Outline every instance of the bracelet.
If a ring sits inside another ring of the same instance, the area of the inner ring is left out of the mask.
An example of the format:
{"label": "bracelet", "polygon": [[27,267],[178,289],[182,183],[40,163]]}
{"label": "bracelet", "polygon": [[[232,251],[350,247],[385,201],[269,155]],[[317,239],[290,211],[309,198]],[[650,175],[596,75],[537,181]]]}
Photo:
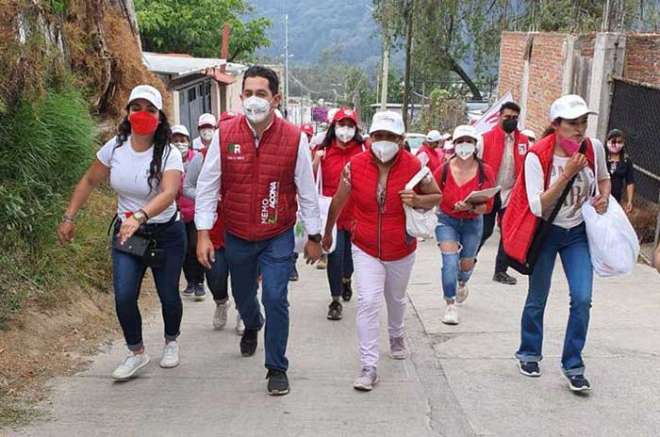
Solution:
{"label": "bracelet", "polygon": [[71,223],[71,224],[75,223],[75,217],[73,216],[71,216],[65,213],[62,217],[62,222],[64,222]]}
{"label": "bracelet", "polygon": [[147,222],[150,218],[149,216],[144,209],[140,209],[139,212],[141,212],[145,217]]}

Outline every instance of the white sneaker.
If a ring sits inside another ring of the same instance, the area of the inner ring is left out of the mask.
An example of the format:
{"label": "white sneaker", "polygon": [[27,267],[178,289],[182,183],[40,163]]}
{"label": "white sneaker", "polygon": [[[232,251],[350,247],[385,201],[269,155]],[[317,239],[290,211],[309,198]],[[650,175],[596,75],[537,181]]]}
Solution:
{"label": "white sneaker", "polygon": [[459,323],[458,312],[455,304],[448,304],[446,310],[445,314],[442,320],[442,323],[449,325],[458,325]]}
{"label": "white sneaker", "polygon": [[227,312],[231,305],[229,299],[223,303],[216,303],[216,308],[213,319],[213,325],[215,329],[219,330],[223,329],[227,322]]}
{"label": "white sneaker", "polygon": [[459,283],[457,292],[456,301],[458,303],[462,303],[467,299],[469,294],[469,290],[466,283]]}
{"label": "white sneaker", "polygon": [[378,382],[379,381],[375,367],[367,367],[362,369],[359,377],[355,380],[353,384],[353,388],[359,391],[371,391]]}
{"label": "white sneaker", "polygon": [[241,336],[243,335],[245,331],[245,327],[243,322],[240,316],[240,314],[237,314],[235,330],[237,335]]}
{"label": "white sneaker", "polygon": [[124,361],[112,372],[112,378],[118,381],[126,381],[135,375],[139,370],[147,365],[150,361],[150,357],[145,353],[136,354],[131,351]]}
{"label": "white sneaker", "polygon": [[171,368],[175,367],[179,365],[179,349],[177,341],[170,341],[164,346],[160,363],[160,367],[165,368]]}

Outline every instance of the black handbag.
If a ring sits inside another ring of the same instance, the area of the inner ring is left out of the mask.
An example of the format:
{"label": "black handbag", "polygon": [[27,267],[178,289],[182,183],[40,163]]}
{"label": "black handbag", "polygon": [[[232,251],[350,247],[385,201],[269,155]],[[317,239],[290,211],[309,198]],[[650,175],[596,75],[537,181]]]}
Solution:
{"label": "black handbag", "polygon": [[[137,231],[122,244],[120,242],[118,238],[113,238],[113,249],[141,258],[142,262],[146,267],[157,268],[163,266],[165,259],[165,251],[157,247],[157,240],[154,238],[158,231],[154,232],[147,229],[146,225],[141,225]],[[115,232],[118,232],[118,226],[121,222],[115,217],[110,226],[111,230],[114,224]],[[176,220],[176,213],[171,220],[162,226],[168,226]]]}
{"label": "black handbag", "polygon": [[[548,220],[544,220],[540,217],[537,221],[536,230],[530,247],[527,253],[527,257],[524,263],[518,261],[511,258],[505,253],[507,265],[523,275],[531,275],[533,271],[543,246],[552,228],[553,223],[572,187],[577,176],[576,174],[569,182],[558,199]],[[586,142],[582,143],[579,153],[584,153],[586,149]]]}

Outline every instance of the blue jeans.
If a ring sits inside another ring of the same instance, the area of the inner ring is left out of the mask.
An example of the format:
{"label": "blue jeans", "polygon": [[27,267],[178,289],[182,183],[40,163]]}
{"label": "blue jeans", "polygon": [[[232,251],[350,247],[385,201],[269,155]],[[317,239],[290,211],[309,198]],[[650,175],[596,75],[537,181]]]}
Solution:
{"label": "blue jeans", "polygon": [[343,278],[350,279],[354,271],[351,246],[351,235],[349,231],[345,230],[337,230],[336,246],[335,251],[328,255],[327,271],[327,275],[330,288],[331,296],[336,297],[341,296],[343,288]]}
{"label": "blue jeans", "polygon": [[[165,251],[164,264],[157,268],[151,268],[158,294],[161,302],[164,325],[164,336],[167,341],[176,340],[179,334],[182,317],[182,304],[179,292],[179,282],[186,249],[186,232],[184,224],[179,220],[167,225],[147,225],[148,229],[156,232],[155,237],[157,247]],[[112,249],[113,282],[117,315],[122,329],[127,346],[132,351],[140,350],[143,346],[141,315],[138,306],[138,300],[142,282],[146,269],[141,258]],[[117,238],[116,231],[113,238]]]}
{"label": "blue jeans", "polygon": [[215,251],[215,261],[210,270],[206,270],[206,277],[208,286],[213,296],[214,301],[219,302],[225,302],[228,298],[228,283],[229,271],[228,262],[227,262],[225,249],[224,247]]}
{"label": "blue jeans", "polygon": [[450,300],[455,299],[457,286],[457,282],[467,283],[471,276],[473,269],[466,271],[460,270],[460,261],[474,258],[478,252],[483,230],[483,218],[481,215],[473,219],[457,219],[441,212],[437,214],[438,220],[438,224],[435,231],[438,244],[446,242],[456,242],[458,245],[458,252],[442,252],[442,259],[443,261],[441,279],[443,291],[445,299]]}
{"label": "blue jeans", "polygon": [[289,330],[289,316],[288,287],[294,244],[293,228],[268,240],[256,241],[247,241],[227,233],[225,244],[226,254],[230,272],[233,295],[246,329],[260,329],[264,325],[264,321],[257,298],[257,277],[260,271],[262,278],[262,302],[265,310],[265,365],[267,369],[286,371],[288,367],[286,352]]}
{"label": "blue jeans", "polygon": [[529,291],[522,315],[521,330],[521,345],[515,356],[522,361],[537,362],[542,359],[543,325],[544,312],[551,285],[551,279],[557,254],[559,254],[569,284],[570,294],[570,309],[561,362],[563,371],[568,376],[584,374],[584,365],[581,354],[585,345],[590,315],[593,279],[593,271],[584,223],[571,229],[553,226],[545,242],[533,271],[529,278]]}

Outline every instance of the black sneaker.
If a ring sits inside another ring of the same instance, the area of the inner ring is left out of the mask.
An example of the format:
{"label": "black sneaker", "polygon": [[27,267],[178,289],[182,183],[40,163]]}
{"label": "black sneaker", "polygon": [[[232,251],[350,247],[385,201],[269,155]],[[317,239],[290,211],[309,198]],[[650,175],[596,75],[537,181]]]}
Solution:
{"label": "black sneaker", "polygon": [[267,389],[269,394],[273,396],[280,396],[288,394],[290,390],[287,376],[286,372],[278,370],[271,370],[269,369],[266,377],[268,380],[268,384]]}
{"label": "black sneaker", "polygon": [[496,282],[507,285],[516,285],[517,283],[517,279],[509,275],[505,272],[496,272],[493,277],[493,281]]}
{"label": "black sneaker", "polygon": [[582,375],[576,375],[572,376],[567,376],[568,381],[570,390],[574,392],[584,392],[591,391],[591,386],[588,380]]}
{"label": "black sneaker", "polygon": [[253,356],[256,351],[258,343],[258,329],[245,329],[240,342],[240,346],[241,354],[245,357]]}
{"label": "black sneaker", "polygon": [[294,282],[299,280],[299,274],[295,265],[294,265],[290,274],[289,281],[290,281]]}
{"label": "black sneaker", "polygon": [[329,306],[329,308],[327,317],[329,320],[333,320],[337,321],[342,319],[342,312],[343,308],[341,303],[338,301],[333,300]]}
{"label": "black sneaker", "polygon": [[344,282],[343,281],[342,288],[343,288],[342,293],[342,297],[343,301],[347,302],[351,300],[353,292],[352,290],[351,281],[350,279],[349,279]]}
{"label": "black sneaker", "polygon": [[529,362],[519,361],[519,365],[520,373],[526,376],[531,377],[537,377],[541,376],[540,368],[538,362]]}

